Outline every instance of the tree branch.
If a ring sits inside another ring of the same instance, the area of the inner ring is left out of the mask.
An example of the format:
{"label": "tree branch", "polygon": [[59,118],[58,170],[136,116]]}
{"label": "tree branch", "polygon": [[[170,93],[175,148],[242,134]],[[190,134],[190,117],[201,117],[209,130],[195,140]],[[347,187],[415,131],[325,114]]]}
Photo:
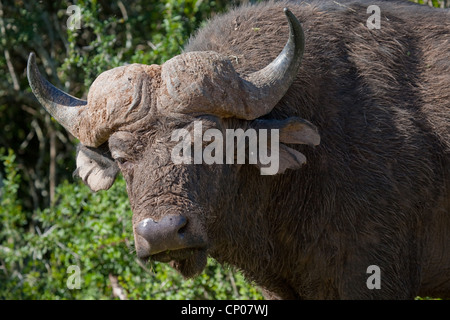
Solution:
{"label": "tree branch", "polygon": [[[14,69],[14,67],[11,61],[11,57],[9,52],[8,49],[4,49],[4,54],[7,66],[12,79],[14,91],[20,91],[20,87],[18,79]],[[4,22],[3,17],[3,6],[1,0],[0,3],[0,33],[2,38],[6,40],[6,31]]]}
{"label": "tree branch", "polygon": [[128,300],[128,298],[125,291],[121,285],[119,284],[118,277],[114,275],[111,273],[109,273],[109,280],[111,284],[113,291],[113,295],[114,297],[118,297],[121,300]]}

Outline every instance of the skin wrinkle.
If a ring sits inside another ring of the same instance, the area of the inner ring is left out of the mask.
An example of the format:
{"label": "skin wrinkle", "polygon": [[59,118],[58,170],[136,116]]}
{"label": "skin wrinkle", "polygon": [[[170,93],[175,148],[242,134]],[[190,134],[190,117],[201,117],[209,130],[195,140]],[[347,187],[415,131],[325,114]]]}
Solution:
{"label": "skin wrinkle", "polygon": [[[143,129],[153,114],[151,110],[155,108],[156,100],[151,98],[154,88],[158,86],[160,77],[158,76],[161,67],[156,65],[145,66],[143,65],[133,64],[129,66],[115,68],[101,74],[94,82],[91,86],[88,96],[88,104],[83,107],[79,126],[77,136],[84,145],[89,146],[96,147],[105,142],[112,133],[117,130],[130,131],[135,131],[137,127]],[[90,125],[97,122],[100,125],[94,126]],[[120,87],[120,91],[115,89]]]}

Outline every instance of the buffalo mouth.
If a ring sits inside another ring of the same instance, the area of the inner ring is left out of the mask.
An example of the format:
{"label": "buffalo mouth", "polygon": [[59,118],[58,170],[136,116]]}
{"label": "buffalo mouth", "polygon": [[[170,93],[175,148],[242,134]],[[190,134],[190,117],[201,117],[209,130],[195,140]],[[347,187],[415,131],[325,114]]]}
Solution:
{"label": "buffalo mouth", "polygon": [[159,262],[168,263],[184,277],[187,278],[191,278],[196,276],[200,274],[206,266],[207,262],[207,250],[204,248],[185,248],[187,249],[169,250],[154,254],[149,257],[150,260]]}

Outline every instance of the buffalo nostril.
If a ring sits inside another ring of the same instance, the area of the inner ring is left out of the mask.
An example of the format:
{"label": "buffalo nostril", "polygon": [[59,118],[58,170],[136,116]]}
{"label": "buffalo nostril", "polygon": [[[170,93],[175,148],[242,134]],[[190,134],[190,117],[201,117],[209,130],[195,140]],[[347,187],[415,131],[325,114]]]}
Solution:
{"label": "buffalo nostril", "polygon": [[163,251],[180,249],[185,247],[184,238],[187,223],[187,219],[181,215],[167,215],[156,221],[150,218],[145,219],[138,223],[135,230],[138,235],[146,240],[148,243],[150,250],[149,254],[154,254]]}
{"label": "buffalo nostril", "polygon": [[186,231],[187,225],[187,220],[186,223],[182,226],[179,228],[178,233],[180,236],[184,236],[184,235]]}

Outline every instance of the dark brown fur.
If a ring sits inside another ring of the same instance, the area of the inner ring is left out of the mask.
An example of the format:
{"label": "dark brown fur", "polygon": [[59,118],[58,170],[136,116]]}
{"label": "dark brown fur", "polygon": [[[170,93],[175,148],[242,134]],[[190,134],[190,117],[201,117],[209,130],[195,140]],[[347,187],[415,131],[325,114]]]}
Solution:
{"label": "dark brown fur", "polygon": [[[238,266],[251,279],[280,298],[411,298],[418,295],[450,296],[450,128],[450,13],[392,1],[337,5],[328,1],[326,10],[314,4],[272,3],[238,9],[224,16],[218,17],[191,39],[186,51],[211,50],[227,55],[238,72],[246,74],[261,69],[276,56],[286,40],[287,26],[281,7],[287,6],[300,19],[306,35],[306,48],[298,79],[268,117],[281,118],[294,115],[306,118],[318,127],[321,135],[321,145],[312,150],[307,147],[296,147],[307,156],[308,162],[302,169],[274,177],[263,177],[250,167],[241,169],[236,184],[226,195],[229,209],[217,218],[215,230],[210,236],[216,244],[212,254],[217,260]],[[381,266],[381,290],[369,290],[366,286],[366,268],[373,264]],[[379,4],[382,18],[380,30],[368,30],[366,7],[372,4]],[[212,187],[199,182],[200,193],[208,194]]]}

